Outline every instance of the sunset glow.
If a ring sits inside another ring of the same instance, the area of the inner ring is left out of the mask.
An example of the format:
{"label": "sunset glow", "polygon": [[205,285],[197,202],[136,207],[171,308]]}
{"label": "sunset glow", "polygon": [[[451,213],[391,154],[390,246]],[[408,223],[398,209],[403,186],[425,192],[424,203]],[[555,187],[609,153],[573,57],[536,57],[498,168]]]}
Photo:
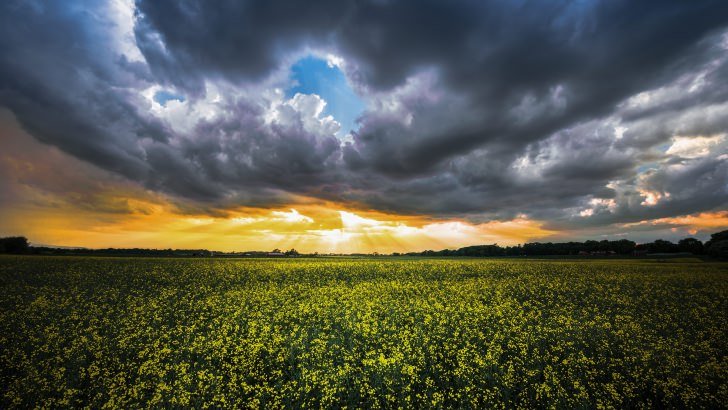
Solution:
{"label": "sunset glow", "polygon": [[[690,25],[678,13],[650,10],[654,28],[636,31],[628,40],[596,23],[601,7],[539,5],[531,18],[509,2],[484,8],[461,4],[447,11],[422,5],[420,10],[371,4],[319,6],[276,17],[236,8],[218,13],[205,8],[141,1],[119,0],[110,2],[11,6],[2,43],[4,59],[0,63],[0,235],[25,235],[35,244],[88,247],[205,248],[224,251],[296,249],[306,252],[405,252],[495,243],[509,245],[531,241],[632,238],[639,242],[693,235],[706,241],[712,231],[728,228],[728,128],[728,94],[722,86],[728,59],[728,31],[716,21]],[[443,40],[418,25],[405,28],[389,22],[410,21],[409,12],[443,20]],[[510,16],[509,31],[477,22],[491,14]],[[220,15],[249,19],[244,33],[238,20],[218,20]],[[364,30],[361,16],[381,16]],[[603,69],[607,60],[629,69]],[[703,15],[685,10],[687,20]],[[655,42],[668,42],[671,47],[652,47]],[[624,44],[641,44],[636,53]],[[607,90],[589,84],[613,84]]]}

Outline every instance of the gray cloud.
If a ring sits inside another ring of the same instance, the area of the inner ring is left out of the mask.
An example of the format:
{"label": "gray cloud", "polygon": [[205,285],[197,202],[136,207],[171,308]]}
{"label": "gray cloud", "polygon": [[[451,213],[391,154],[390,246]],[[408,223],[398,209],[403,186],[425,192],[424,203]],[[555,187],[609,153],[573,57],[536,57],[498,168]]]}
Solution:
{"label": "gray cloud", "polygon": [[[126,34],[141,54],[135,57],[125,51],[106,5],[9,2],[0,5],[0,104],[10,109],[33,136],[74,156],[158,191],[192,201],[210,212],[241,205],[264,206],[285,203],[293,194],[350,202],[394,212],[468,217],[474,220],[511,218],[521,213],[563,228],[596,226],[719,209],[728,206],[725,143],[711,145],[696,158],[667,152],[676,137],[716,136],[728,132],[727,44],[728,10],[720,1],[669,2],[659,1],[529,2],[343,1],[307,3],[269,2],[221,2],[214,5],[191,1],[137,1],[133,31]],[[281,71],[290,58],[308,49],[336,53],[344,58],[346,75],[368,105],[351,142],[342,146],[330,131],[337,126],[315,113],[316,100],[287,102],[269,89],[281,84]],[[186,106],[160,114],[144,93],[156,87],[167,88],[186,96]],[[663,193],[657,204],[644,205],[644,192]],[[215,115],[204,116],[190,107],[215,111]]]}

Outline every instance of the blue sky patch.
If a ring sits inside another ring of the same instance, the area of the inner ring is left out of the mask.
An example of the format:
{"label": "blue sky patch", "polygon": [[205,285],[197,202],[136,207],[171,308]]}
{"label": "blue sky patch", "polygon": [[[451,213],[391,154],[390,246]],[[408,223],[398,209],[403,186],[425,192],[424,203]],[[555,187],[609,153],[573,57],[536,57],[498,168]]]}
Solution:
{"label": "blue sky patch", "polygon": [[312,56],[308,56],[296,62],[291,68],[292,78],[297,84],[286,91],[286,97],[291,99],[296,93],[307,94],[316,94],[323,98],[327,103],[324,114],[333,116],[342,126],[337,135],[343,137],[356,127],[356,119],[363,112],[365,105],[348,84],[344,73],[336,66],[331,66],[324,60]]}
{"label": "blue sky patch", "polygon": [[185,100],[184,96],[178,95],[166,90],[159,90],[154,94],[153,99],[162,106],[166,106],[166,103],[171,100],[176,100],[180,102],[184,102]]}

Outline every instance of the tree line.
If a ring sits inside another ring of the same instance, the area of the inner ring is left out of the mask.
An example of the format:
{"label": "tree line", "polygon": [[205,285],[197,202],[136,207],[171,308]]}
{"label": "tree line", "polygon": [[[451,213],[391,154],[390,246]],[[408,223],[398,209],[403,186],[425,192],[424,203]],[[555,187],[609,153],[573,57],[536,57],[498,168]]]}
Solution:
{"label": "tree line", "polygon": [[453,250],[447,249],[438,251],[428,250],[421,252],[413,252],[404,254],[411,256],[458,256],[475,257],[498,256],[563,256],[588,255],[593,256],[666,254],[687,253],[695,255],[707,255],[715,257],[728,258],[728,230],[711,234],[711,239],[705,243],[695,238],[685,238],[675,243],[660,239],[650,243],[637,244],[633,241],[625,239],[611,241],[607,240],[598,241],[590,240],[583,242],[570,241],[557,243],[549,242],[536,242],[513,246],[485,245],[468,246]]}
{"label": "tree line", "polygon": [[[695,238],[685,238],[675,243],[660,239],[650,243],[639,244],[628,239],[577,242],[573,241],[556,243],[548,242],[535,242],[503,247],[496,244],[469,246],[453,250],[447,249],[438,251],[430,250],[402,254],[394,252],[393,256],[453,256],[476,257],[509,256],[565,256],[586,255],[593,256],[666,254],[687,253],[695,255],[707,255],[720,258],[728,258],[728,229],[711,235],[711,239],[704,243]],[[232,252],[226,253],[200,249],[186,250],[133,248],[129,249],[110,248],[104,249],[67,248],[34,247],[30,245],[27,238],[20,236],[0,238],[0,253],[17,254],[87,255],[112,256],[167,256],[190,257],[233,257],[300,256],[295,249],[283,252],[276,248],[273,252]]]}
{"label": "tree line", "polygon": [[103,248],[97,249],[66,247],[31,246],[27,238],[19,236],[0,238],[0,254],[60,255],[99,256],[117,256],[122,257],[129,256],[152,257],[274,257],[278,256],[297,257],[302,255],[296,250],[292,249],[285,251],[275,248],[272,252],[266,251],[228,252],[212,251],[205,249],[170,249],[128,248]]}

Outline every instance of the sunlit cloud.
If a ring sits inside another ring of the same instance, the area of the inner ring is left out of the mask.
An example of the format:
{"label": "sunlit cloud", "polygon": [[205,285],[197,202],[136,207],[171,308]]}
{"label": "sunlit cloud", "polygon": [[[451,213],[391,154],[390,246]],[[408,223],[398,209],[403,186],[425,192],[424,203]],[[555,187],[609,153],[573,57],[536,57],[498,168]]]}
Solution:
{"label": "sunlit cloud", "polygon": [[[347,3],[310,5],[307,14],[283,10],[272,19],[266,8],[246,8],[247,23],[240,25],[238,4],[113,0],[106,2],[23,3],[0,5],[1,46],[7,56],[0,64],[0,235],[24,234],[37,243],[92,246],[195,247],[228,250],[294,247],[325,252],[411,251],[491,243],[506,245],[545,238],[587,239],[636,231],[645,238],[654,233],[673,240],[688,231],[706,239],[728,205],[728,89],[723,84],[728,61],[728,21],[718,3],[684,2],[669,7],[621,2],[568,6],[544,1],[526,11],[515,2],[437,4],[397,2],[351,8]],[[609,25],[595,24],[583,35],[585,22],[607,21],[616,14],[650,19],[649,29],[611,30]],[[439,21],[437,34],[418,21]],[[389,17],[371,20],[372,7]],[[604,68],[604,61],[620,61],[619,67]],[[657,41],[671,47],[651,47]],[[622,47],[627,41],[641,47]]]}
{"label": "sunlit cloud", "polygon": [[638,190],[640,194],[644,199],[641,203],[641,205],[648,206],[654,206],[658,204],[663,198],[669,198],[671,194],[668,192],[663,193],[655,191],[651,191],[642,189]]}
{"label": "sunlit cloud", "polygon": [[717,212],[710,212],[674,217],[660,218],[652,220],[633,223],[622,225],[626,228],[653,226],[677,228],[684,228],[689,233],[694,235],[700,231],[707,230],[711,230],[716,231],[724,229],[728,229],[728,211],[721,211]]}
{"label": "sunlit cloud", "polygon": [[307,216],[300,214],[297,210],[292,208],[290,211],[274,211],[271,213],[275,218],[273,219],[292,223],[312,223],[313,219]]}
{"label": "sunlit cloud", "polygon": [[[3,189],[14,194],[3,203],[0,230],[6,234],[24,234],[35,244],[99,247],[201,248],[227,251],[262,250],[295,248],[303,252],[398,252],[470,245],[486,242],[513,243],[549,234],[536,222],[521,218],[511,221],[474,224],[458,220],[442,221],[423,216],[404,216],[352,209],[339,204],[301,199],[299,203],[277,209],[231,208],[218,215],[201,213],[167,196],[153,193],[67,155],[51,147],[34,142],[22,130],[5,125],[5,135],[14,135],[13,145],[8,138],[0,141],[5,154],[0,156]],[[31,159],[41,156],[47,159],[39,164]]]}
{"label": "sunlit cloud", "polygon": [[672,145],[667,149],[666,154],[673,155],[685,158],[696,158],[706,156],[711,152],[711,148],[719,144],[725,140],[725,134],[724,134],[707,137],[702,136],[680,137],[674,137]]}
{"label": "sunlit cloud", "polygon": [[[12,201],[4,204],[0,230],[9,234],[25,234],[36,244],[98,247],[204,248],[227,251],[262,250],[295,248],[303,252],[400,252],[449,247],[453,248],[487,242],[511,244],[550,234],[537,222],[521,217],[511,221],[494,221],[476,224],[458,220],[436,220],[423,216],[403,216],[345,208],[339,204],[302,201],[289,207],[276,209],[236,208],[219,215],[195,213],[166,196],[151,193],[46,146],[27,140],[27,146],[22,147],[23,154],[0,157],[6,190],[14,192]],[[30,162],[33,155],[42,155],[48,158],[47,167]],[[83,187],[88,191],[75,192],[57,188],[64,185]],[[53,174],[55,168],[65,169],[62,175]]]}

